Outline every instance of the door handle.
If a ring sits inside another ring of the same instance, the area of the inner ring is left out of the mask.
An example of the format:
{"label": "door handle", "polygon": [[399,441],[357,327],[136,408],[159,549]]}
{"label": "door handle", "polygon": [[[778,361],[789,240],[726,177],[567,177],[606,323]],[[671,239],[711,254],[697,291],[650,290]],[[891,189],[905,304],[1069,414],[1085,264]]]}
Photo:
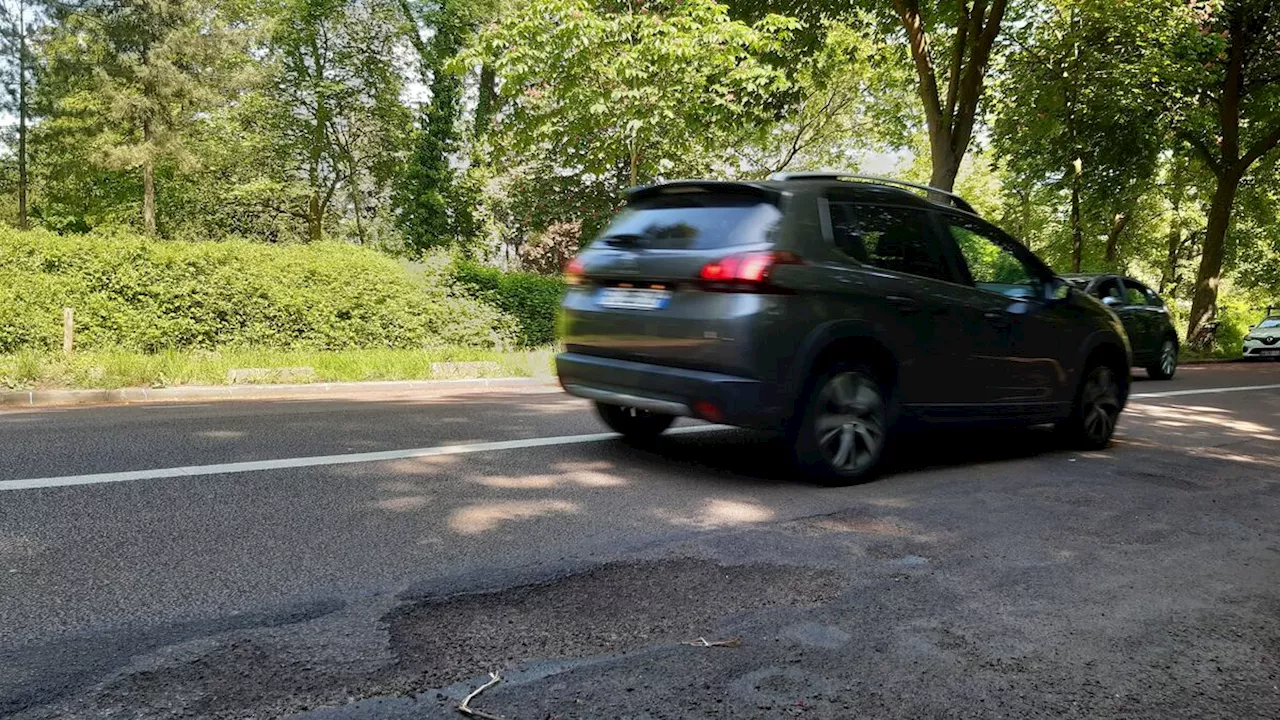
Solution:
{"label": "door handle", "polygon": [[913,314],[919,312],[921,308],[917,301],[913,298],[907,296],[891,295],[886,298],[901,314]]}

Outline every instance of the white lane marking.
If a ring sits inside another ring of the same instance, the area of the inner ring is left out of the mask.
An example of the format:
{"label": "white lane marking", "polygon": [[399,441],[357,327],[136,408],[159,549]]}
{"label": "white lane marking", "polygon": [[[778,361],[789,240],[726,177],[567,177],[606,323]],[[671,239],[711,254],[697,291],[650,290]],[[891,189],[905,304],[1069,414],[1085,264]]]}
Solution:
{"label": "white lane marking", "polygon": [[1188,395],[1223,393],[1260,390],[1280,389],[1280,384],[1271,384],[1267,385],[1243,386],[1181,390],[1147,393],[1136,393],[1129,396],[1134,399],[1170,397]]}
{"label": "white lane marking", "polygon": [[[387,451],[293,458],[92,474],[0,481],[0,491],[48,488],[121,482],[137,480],[239,473],[316,466],[378,462],[393,460],[450,455],[457,455],[517,449],[598,442],[617,437],[613,432],[551,437]],[[1280,389],[1280,384],[1195,389],[1131,394],[1130,399],[1149,399],[1189,395]],[[673,428],[668,434],[681,434],[730,429],[721,425],[696,425]]]}
{"label": "white lane marking", "polygon": [[[155,479],[239,473],[315,466],[379,462],[404,459],[469,454],[517,449],[589,443],[618,438],[616,433],[596,433],[590,434],[538,438],[386,451],[266,460],[155,469],[0,481],[0,491],[63,487]],[[695,425],[672,428],[667,434],[686,434],[731,429],[722,425]]]}

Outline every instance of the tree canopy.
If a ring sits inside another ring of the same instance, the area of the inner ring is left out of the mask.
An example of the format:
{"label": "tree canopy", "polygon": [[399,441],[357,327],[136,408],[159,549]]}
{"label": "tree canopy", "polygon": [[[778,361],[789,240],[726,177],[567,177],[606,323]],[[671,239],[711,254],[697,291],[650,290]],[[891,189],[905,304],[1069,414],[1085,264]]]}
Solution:
{"label": "tree canopy", "polygon": [[956,190],[1063,271],[1103,269],[1135,274],[1168,295],[1193,341],[1212,320],[1236,320],[1280,299],[1280,149],[1280,15],[1270,0],[765,0],[527,0],[0,0],[0,69],[8,90],[0,214],[14,226],[38,225],[61,233],[124,225],[165,238],[241,237],[258,243],[341,239],[413,258],[440,246],[480,259],[553,273],[603,224],[628,186],[688,176],[760,178],[782,170],[867,167]]}

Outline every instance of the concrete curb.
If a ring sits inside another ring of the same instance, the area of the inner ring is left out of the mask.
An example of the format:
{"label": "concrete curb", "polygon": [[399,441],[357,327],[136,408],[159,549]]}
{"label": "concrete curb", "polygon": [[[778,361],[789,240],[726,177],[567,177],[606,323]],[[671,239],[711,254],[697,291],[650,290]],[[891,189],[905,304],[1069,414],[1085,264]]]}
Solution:
{"label": "concrete curb", "polygon": [[1212,364],[1235,363],[1243,362],[1245,358],[1203,358],[1199,359],[1180,360],[1179,365],[1183,366],[1190,365],[1203,365]]}
{"label": "concrete curb", "polygon": [[74,405],[150,403],[161,402],[251,399],[309,399],[330,396],[355,396],[402,392],[434,393],[495,388],[517,388],[550,385],[552,381],[546,378],[485,378],[481,379],[396,381],[212,386],[181,386],[161,388],[136,387],[115,389],[0,391],[0,407],[44,407]]}

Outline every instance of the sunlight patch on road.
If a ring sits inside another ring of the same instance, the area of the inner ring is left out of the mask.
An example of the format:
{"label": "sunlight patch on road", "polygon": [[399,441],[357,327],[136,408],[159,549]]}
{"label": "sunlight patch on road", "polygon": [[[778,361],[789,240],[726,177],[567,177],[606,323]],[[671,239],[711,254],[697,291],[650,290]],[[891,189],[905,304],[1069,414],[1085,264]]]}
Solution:
{"label": "sunlight patch on road", "polygon": [[417,495],[407,495],[389,498],[372,503],[374,507],[391,512],[409,512],[418,510],[427,506],[429,502],[427,496]]}
{"label": "sunlight patch on road", "polygon": [[663,509],[654,512],[657,517],[672,524],[707,529],[719,528],[764,522],[774,518],[774,510],[754,501],[714,499],[708,501],[701,510],[693,513],[684,513]]}
{"label": "sunlight patch on road", "polygon": [[561,500],[535,500],[533,501],[505,501],[474,504],[454,511],[451,515],[448,524],[453,531],[466,535],[480,534],[492,530],[500,524],[506,522],[523,520],[553,514],[572,514],[580,511],[580,504]]}
{"label": "sunlight patch on road", "polygon": [[1254,422],[1231,417],[1231,413],[1218,408],[1175,404],[1171,405],[1135,405],[1127,409],[1127,413],[1143,418],[1149,424],[1156,427],[1185,430],[1206,430],[1225,431],[1230,434],[1250,439],[1280,442],[1280,435],[1275,434],[1274,428]]}

